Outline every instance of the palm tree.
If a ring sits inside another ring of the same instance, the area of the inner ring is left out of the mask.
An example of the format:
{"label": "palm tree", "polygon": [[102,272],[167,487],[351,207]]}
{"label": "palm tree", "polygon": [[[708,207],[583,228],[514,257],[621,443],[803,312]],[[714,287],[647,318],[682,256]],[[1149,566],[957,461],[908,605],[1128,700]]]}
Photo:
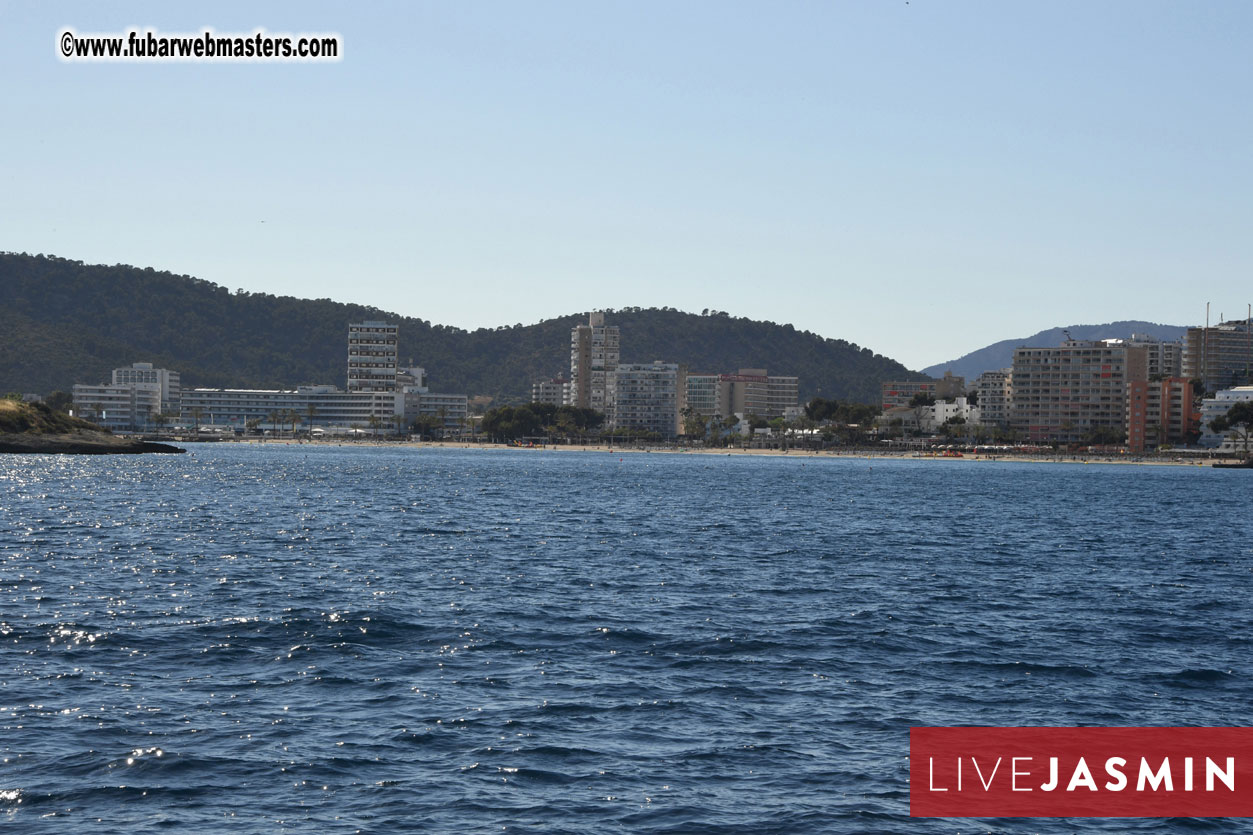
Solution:
{"label": "palm tree", "polygon": [[314,426],[314,417],[317,411],[317,406],[311,402],[306,405],[305,414],[307,418],[306,423],[310,437]]}

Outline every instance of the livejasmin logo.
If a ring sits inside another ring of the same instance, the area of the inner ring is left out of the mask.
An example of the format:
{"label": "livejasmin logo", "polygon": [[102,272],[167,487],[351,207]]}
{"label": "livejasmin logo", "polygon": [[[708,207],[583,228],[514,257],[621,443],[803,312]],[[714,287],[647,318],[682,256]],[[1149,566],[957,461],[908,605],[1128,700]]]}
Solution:
{"label": "livejasmin logo", "polygon": [[[1034,787],[1027,782],[1032,773],[1024,769],[1034,761],[1033,757],[1012,757],[1009,775],[1012,791],[1055,791],[1060,787],[1059,757],[1049,757],[1049,780]],[[1155,772],[1148,759],[1141,757],[1135,791],[1175,791],[1175,784],[1169,756],[1164,758]],[[1235,757],[1227,757],[1225,766],[1221,767],[1207,756],[1205,770],[1205,791],[1213,791],[1216,777],[1230,791],[1235,791]],[[1103,788],[1108,791],[1125,791],[1129,785],[1125,770],[1128,763],[1124,757],[1111,757],[1105,760],[1104,771],[1113,779],[1104,783]],[[1087,790],[1099,791],[1098,784],[1082,755],[1074,765],[1065,791]],[[998,757],[985,780],[978,758],[972,756],[968,759],[985,791],[989,791],[1005,758]],[[1193,757],[1184,757],[1182,790],[1194,791]],[[933,757],[928,757],[928,765],[931,776],[929,791],[949,791],[948,787],[938,787],[935,782],[935,763]],[[963,791],[963,760],[959,757],[956,762],[956,791]]]}
{"label": "livejasmin logo", "polygon": [[910,729],[911,815],[933,817],[1134,817],[1181,816],[1204,817],[1253,816],[1253,728],[1023,728],[932,727]]}

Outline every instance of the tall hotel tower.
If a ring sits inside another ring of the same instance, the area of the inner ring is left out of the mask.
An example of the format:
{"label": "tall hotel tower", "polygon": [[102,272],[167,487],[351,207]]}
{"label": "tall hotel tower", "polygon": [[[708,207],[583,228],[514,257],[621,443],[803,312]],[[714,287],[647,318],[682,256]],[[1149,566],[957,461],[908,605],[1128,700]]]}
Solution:
{"label": "tall hotel tower", "polygon": [[605,325],[603,312],[594,312],[589,315],[589,324],[573,327],[571,334],[571,379],[569,398],[570,405],[594,409],[612,419],[614,377],[619,361],[619,327]]}
{"label": "tall hotel tower", "polygon": [[347,388],[351,392],[368,392],[391,393],[396,392],[398,326],[378,321],[367,321],[349,324]]}

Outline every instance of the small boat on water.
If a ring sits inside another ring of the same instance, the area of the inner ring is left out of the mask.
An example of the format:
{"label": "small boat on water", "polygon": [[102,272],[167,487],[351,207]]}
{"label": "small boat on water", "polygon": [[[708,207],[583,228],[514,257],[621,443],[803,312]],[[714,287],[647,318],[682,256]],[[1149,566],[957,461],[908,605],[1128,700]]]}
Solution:
{"label": "small boat on water", "polygon": [[1253,469],[1253,459],[1247,459],[1237,462],[1214,462],[1211,466],[1215,468],[1236,469]]}

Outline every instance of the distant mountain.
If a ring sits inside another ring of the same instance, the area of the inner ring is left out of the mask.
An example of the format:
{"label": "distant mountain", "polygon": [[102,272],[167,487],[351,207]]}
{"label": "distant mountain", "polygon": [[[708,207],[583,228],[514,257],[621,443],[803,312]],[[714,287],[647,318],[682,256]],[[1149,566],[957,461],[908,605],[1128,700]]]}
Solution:
{"label": "distant mountain", "polygon": [[1092,340],[1130,337],[1133,333],[1144,334],[1163,341],[1172,341],[1183,339],[1187,326],[1164,325],[1142,321],[1120,321],[1096,325],[1073,325],[1067,328],[1055,328],[1042,331],[1025,338],[1004,340],[967,354],[958,359],[924,368],[921,373],[937,378],[949,370],[955,375],[965,377],[969,383],[985,371],[1009,367],[1012,362],[1013,351],[1020,347],[1054,347],[1060,345],[1066,338],[1064,331],[1068,331],[1074,339]]}
{"label": "distant mountain", "polygon": [[[181,372],[183,386],[275,388],[318,383],[345,385],[348,323],[378,318],[398,323],[400,361],[426,367],[432,389],[513,402],[529,400],[532,381],[569,372],[570,328],[587,320],[583,312],[528,325],[466,331],[359,305],[236,291],[192,277],[127,266],[96,266],[54,257],[0,252],[0,392],[46,392],[107,380],[111,369],[141,361]],[[882,380],[922,379],[897,362],[848,342],[781,325],[714,313],[699,316],[670,308],[607,311],[607,321],[621,328],[621,362],[650,362],[657,359],[687,364],[691,373],[716,373],[761,366],[773,374],[799,376],[800,396],[877,403]]]}

